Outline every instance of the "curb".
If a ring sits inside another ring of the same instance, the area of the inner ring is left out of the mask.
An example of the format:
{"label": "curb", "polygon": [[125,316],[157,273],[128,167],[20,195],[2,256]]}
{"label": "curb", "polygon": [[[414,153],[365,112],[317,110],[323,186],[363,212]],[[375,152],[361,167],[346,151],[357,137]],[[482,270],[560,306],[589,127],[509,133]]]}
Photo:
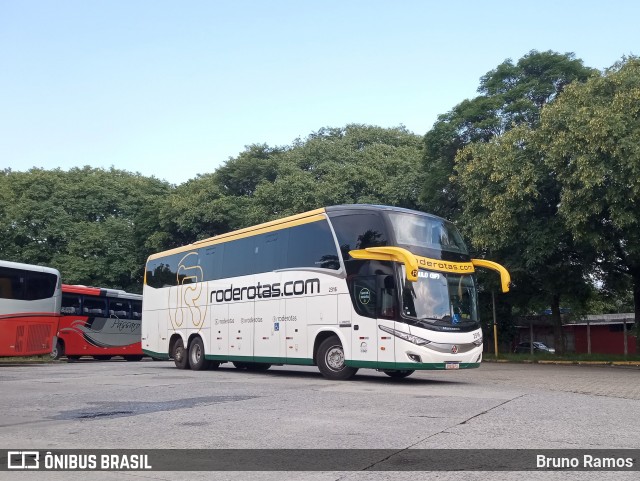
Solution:
{"label": "curb", "polygon": [[482,359],[484,360],[481,362],[494,363],[533,364],[552,365],[573,365],[596,366],[610,366],[633,367],[640,367],[640,361],[588,361],[546,360],[532,360],[528,359],[522,360],[492,359]]}

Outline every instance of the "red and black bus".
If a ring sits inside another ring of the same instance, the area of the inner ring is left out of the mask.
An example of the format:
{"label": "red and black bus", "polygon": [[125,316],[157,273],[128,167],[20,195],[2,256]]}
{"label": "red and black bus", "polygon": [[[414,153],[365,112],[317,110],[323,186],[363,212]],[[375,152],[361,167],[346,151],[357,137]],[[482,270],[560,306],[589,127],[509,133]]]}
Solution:
{"label": "red and black bus", "polygon": [[135,361],[142,359],[141,332],[142,296],[119,290],[63,284],[61,314],[58,329],[58,338],[52,356],[55,360],[65,355],[71,362],[83,356],[91,356],[95,359],[106,360],[114,356],[123,356],[126,360]]}

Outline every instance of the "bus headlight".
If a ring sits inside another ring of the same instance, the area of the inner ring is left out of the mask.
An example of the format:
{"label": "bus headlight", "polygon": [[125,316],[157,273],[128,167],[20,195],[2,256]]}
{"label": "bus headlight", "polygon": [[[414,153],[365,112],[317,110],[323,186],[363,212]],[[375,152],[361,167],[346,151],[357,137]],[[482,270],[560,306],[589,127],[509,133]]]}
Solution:
{"label": "bus headlight", "polygon": [[417,336],[393,329],[387,327],[382,325],[377,326],[383,331],[392,335],[399,338],[420,346],[426,345],[432,342]]}
{"label": "bus headlight", "polygon": [[483,337],[480,337],[480,338],[473,341],[473,344],[476,346],[481,346],[483,343]]}

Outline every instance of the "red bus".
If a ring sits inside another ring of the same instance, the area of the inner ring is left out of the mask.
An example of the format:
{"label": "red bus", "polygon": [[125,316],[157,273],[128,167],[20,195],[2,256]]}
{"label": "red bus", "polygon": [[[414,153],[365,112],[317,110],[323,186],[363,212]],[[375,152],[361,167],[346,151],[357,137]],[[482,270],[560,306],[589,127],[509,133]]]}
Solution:
{"label": "red bus", "polygon": [[61,288],[60,273],[56,269],[6,261],[0,261],[0,356],[27,356],[49,354],[56,343],[55,338],[61,303]]}
{"label": "red bus", "polygon": [[57,342],[52,354],[53,359],[57,359],[65,355],[71,362],[83,356],[91,356],[96,359],[106,360],[114,356],[123,356],[126,360],[135,361],[142,359],[143,355],[141,344],[141,330],[142,296],[119,290],[62,284],[62,303]]}

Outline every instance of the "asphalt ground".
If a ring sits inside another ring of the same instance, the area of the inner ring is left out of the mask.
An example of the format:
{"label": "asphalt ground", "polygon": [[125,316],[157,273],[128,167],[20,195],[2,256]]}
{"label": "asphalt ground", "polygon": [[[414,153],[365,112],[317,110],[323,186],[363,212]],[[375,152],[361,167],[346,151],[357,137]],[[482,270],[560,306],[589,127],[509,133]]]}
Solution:
{"label": "asphalt ground", "polygon": [[[180,371],[170,362],[82,361],[74,363],[0,365],[0,449],[149,449],[153,448],[316,449],[601,449],[640,449],[640,369],[628,367],[533,365],[484,363],[480,369],[450,372],[422,371],[400,381],[371,370],[361,370],[353,380],[344,382],[326,381],[315,368],[285,366],[258,373],[238,370],[226,364],[216,371]],[[131,480],[220,479],[398,480],[451,479],[638,479],[638,472],[337,472],[189,472],[175,473],[153,471],[145,472],[0,472],[0,480],[125,479]]]}

